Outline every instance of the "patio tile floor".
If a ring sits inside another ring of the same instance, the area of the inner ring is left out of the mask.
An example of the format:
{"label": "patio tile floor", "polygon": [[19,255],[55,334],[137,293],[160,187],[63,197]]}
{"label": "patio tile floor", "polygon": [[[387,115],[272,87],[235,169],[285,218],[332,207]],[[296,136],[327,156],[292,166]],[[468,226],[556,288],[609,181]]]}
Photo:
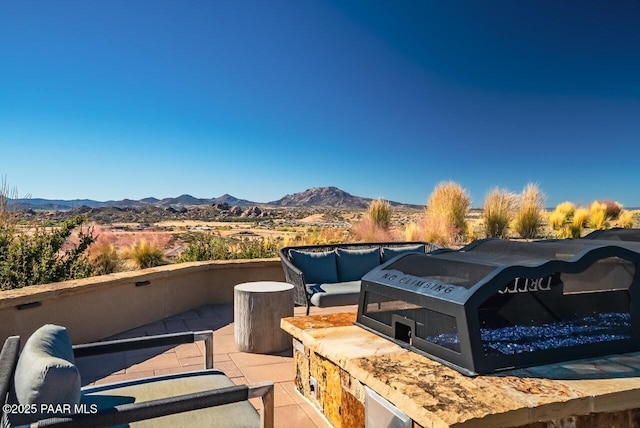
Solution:
{"label": "patio tile floor", "polygon": [[[275,382],[275,426],[280,428],[295,427],[327,427],[331,426],[318,411],[295,390],[294,381],[294,367],[290,351],[272,355],[256,354],[237,351],[234,341],[233,318],[233,303],[221,305],[208,305],[150,324],[116,335],[111,339],[194,330],[205,330],[210,329],[214,331],[214,367],[222,371],[236,383],[241,384],[271,381]],[[76,361],[83,378],[83,385],[113,382],[142,377],[202,369],[204,362],[204,343],[198,343],[127,352],[123,354],[113,354],[105,356],[81,358]],[[357,306],[344,306],[327,308],[311,308],[311,314],[343,312],[356,312]],[[295,316],[304,315],[306,308],[295,307]],[[253,406],[260,407],[260,399],[252,399]]]}

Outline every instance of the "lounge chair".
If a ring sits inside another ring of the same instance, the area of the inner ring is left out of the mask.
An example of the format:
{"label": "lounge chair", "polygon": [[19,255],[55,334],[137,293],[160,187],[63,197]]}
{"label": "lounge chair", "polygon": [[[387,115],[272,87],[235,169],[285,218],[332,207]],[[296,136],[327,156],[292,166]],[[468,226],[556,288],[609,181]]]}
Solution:
{"label": "lounge chair", "polygon": [[[250,385],[235,385],[223,372],[213,369],[213,331],[177,333],[72,346],[65,327],[46,325],[39,329],[29,338],[20,353],[20,336],[12,336],[7,339],[0,353],[0,394],[3,398],[2,427],[23,425],[55,427],[98,427],[128,424],[138,427],[186,426],[273,427],[274,390],[272,382]],[[101,385],[81,387],[80,375],[75,365],[75,358],[79,357],[194,342],[205,339],[206,355],[203,370],[152,377]],[[259,396],[263,401],[262,412],[258,412],[247,399]]]}

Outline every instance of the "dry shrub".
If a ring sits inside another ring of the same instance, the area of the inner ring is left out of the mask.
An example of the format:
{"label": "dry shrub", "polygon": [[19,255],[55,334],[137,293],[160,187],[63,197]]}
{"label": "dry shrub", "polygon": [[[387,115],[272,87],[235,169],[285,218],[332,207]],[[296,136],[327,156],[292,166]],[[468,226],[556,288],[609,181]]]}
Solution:
{"label": "dry shrub", "polygon": [[304,233],[298,234],[292,237],[290,236],[285,237],[282,242],[282,246],[310,245],[333,244],[353,240],[349,231],[345,229],[333,228],[310,228]]}
{"label": "dry shrub", "polygon": [[[428,200],[425,212],[426,237],[428,241],[442,244],[459,243],[465,238],[467,227],[466,217],[468,213],[471,201],[467,191],[458,184],[452,181],[447,182],[442,182],[437,185]],[[428,238],[430,237],[438,240],[436,241]]]}
{"label": "dry shrub", "polygon": [[548,214],[548,223],[550,228],[555,231],[561,231],[567,219],[567,217],[565,213],[557,210],[557,209]]}
{"label": "dry shrub", "polygon": [[603,229],[607,227],[608,223],[609,217],[607,213],[607,205],[598,201],[594,201],[591,205],[589,210],[590,212],[590,226],[595,229]]}
{"label": "dry shrub", "polygon": [[507,190],[496,188],[489,192],[485,198],[482,217],[484,233],[487,238],[502,238],[506,237],[508,227],[513,218],[515,206],[515,195]]}
{"label": "dry shrub", "polygon": [[520,197],[513,224],[514,228],[521,238],[528,239],[532,239],[538,236],[543,223],[544,211],[545,197],[536,184],[529,183],[524,189]]}
{"label": "dry shrub", "polygon": [[380,199],[372,201],[369,205],[367,212],[367,218],[374,224],[378,227],[385,230],[390,228],[391,216],[392,212],[390,202]]}
{"label": "dry shrub", "polygon": [[150,242],[145,239],[141,239],[133,244],[126,252],[126,256],[133,265],[139,269],[143,269],[158,266],[164,264],[163,248],[154,243]]}
{"label": "dry shrub", "polygon": [[627,228],[633,228],[634,226],[634,212],[626,210],[622,210],[619,215],[617,223],[618,227]]}
{"label": "dry shrub", "polygon": [[112,273],[117,271],[121,261],[115,245],[116,241],[115,236],[111,233],[105,233],[106,229],[99,226],[94,226],[98,233],[95,243],[89,248],[89,258],[94,268],[97,275],[103,275]]}
{"label": "dry shrub", "polygon": [[574,204],[570,201],[566,201],[561,203],[556,206],[555,211],[564,214],[565,218],[569,218],[573,216],[576,208]]}
{"label": "dry shrub", "polygon": [[601,203],[605,205],[605,208],[607,216],[610,220],[617,220],[622,210],[622,205],[619,203],[614,201],[608,200],[601,201]]}
{"label": "dry shrub", "polygon": [[455,228],[450,221],[441,216],[438,217],[434,216],[425,219],[423,236],[425,241],[437,244],[443,246],[455,245],[460,243],[460,236],[459,229]]}
{"label": "dry shrub", "polygon": [[106,242],[98,242],[92,246],[89,255],[89,259],[94,268],[94,272],[98,275],[104,275],[117,272],[120,261],[117,251],[114,245]]}
{"label": "dry shrub", "polygon": [[393,235],[391,231],[386,228],[381,227],[381,226],[369,217],[365,217],[359,222],[353,226],[352,231],[357,240],[372,242],[381,242],[393,240]]}
{"label": "dry shrub", "polygon": [[351,231],[356,240],[373,242],[388,241],[393,240],[393,233],[389,230],[391,218],[391,206],[388,202],[381,199],[371,201],[364,217],[357,223],[353,227]]}
{"label": "dry shrub", "polygon": [[424,239],[424,231],[421,225],[414,222],[409,222],[405,227],[404,233],[404,237],[405,241],[419,241]]}
{"label": "dry shrub", "polygon": [[581,228],[584,228],[588,224],[590,215],[589,210],[581,207],[582,208],[577,208],[574,213],[572,224],[576,225],[580,225]]}

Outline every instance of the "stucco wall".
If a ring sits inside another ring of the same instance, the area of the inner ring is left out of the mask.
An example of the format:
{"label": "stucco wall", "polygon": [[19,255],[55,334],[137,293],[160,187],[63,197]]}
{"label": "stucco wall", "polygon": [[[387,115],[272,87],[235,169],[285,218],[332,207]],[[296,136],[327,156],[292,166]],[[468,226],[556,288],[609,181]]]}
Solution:
{"label": "stucco wall", "polygon": [[21,335],[24,340],[41,325],[51,323],[67,326],[74,343],[83,343],[97,340],[204,305],[233,302],[233,286],[243,282],[263,280],[284,281],[284,275],[279,259],[260,259],[254,260],[197,262],[177,264],[131,272],[125,272],[73,281],[27,287],[22,289],[0,292],[0,344],[10,335]]}

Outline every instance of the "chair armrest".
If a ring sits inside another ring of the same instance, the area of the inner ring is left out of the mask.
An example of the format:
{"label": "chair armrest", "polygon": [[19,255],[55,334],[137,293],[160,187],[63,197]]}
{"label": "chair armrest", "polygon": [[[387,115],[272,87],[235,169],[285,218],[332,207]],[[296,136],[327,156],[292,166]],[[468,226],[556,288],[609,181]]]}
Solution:
{"label": "chair armrest", "polygon": [[273,397],[274,386],[272,381],[249,386],[240,385],[196,393],[138,403],[117,405],[105,412],[99,412],[95,414],[78,414],[63,418],[51,418],[38,421],[35,426],[40,427],[66,427],[83,428],[105,427],[123,424],[190,411],[248,400],[254,397],[261,397],[263,401],[263,410],[261,414],[261,427],[266,428],[272,428],[274,406]]}
{"label": "chair armrest", "polygon": [[16,368],[20,350],[20,336],[12,336],[7,338],[0,352],[0,400],[4,405],[4,400],[13,382],[14,373]]}
{"label": "chair armrest", "polygon": [[193,343],[200,340],[204,340],[205,344],[205,368],[209,369],[213,368],[213,330],[204,330],[206,331],[175,333],[132,338],[73,345],[73,350],[75,358],[141,349],[153,347],[175,345],[189,343]]}

